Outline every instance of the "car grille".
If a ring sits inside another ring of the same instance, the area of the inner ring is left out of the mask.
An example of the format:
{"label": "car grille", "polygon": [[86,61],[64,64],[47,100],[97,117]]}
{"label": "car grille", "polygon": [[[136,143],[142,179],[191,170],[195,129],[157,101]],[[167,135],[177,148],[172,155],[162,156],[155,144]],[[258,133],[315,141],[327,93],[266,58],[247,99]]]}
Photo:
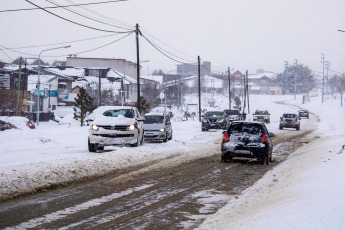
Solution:
{"label": "car grille", "polygon": [[97,136],[112,138],[116,138],[114,137],[121,138],[130,137],[134,137],[134,134],[94,134]]}
{"label": "car grille", "polygon": [[99,126],[102,128],[108,130],[124,131],[127,131],[128,126],[120,125],[116,125],[118,126]]}
{"label": "car grille", "polygon": [[217,119],[207,119],[210,121],[208,122],[215,123],[219,120]]}

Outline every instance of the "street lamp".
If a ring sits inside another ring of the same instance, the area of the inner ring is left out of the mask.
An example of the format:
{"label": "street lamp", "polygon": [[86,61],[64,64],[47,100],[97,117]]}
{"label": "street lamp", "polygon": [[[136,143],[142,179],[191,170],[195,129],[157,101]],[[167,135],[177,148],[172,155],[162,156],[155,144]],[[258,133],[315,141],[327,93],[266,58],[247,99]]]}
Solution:
{"label": "street lamp", "polygon": [[40,99],[39,101],[40,95],[40,57],[43,52],[56,49],[66,48],[70,48],[72,46],[68,45],[70,46],[65,46],[59,47],[48,49],[42,50],[39,55],[38,62],[38,76],[37,93],[37,112],[36,117],[37,115],[36,120],[37,126],[39,126],[39,107]]}

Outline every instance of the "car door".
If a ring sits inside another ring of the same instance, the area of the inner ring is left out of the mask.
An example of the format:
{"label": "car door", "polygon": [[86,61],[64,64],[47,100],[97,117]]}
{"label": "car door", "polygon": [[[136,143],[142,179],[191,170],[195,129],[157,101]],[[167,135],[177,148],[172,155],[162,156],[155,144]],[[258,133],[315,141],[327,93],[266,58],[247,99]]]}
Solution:
{"label": "car door", "polygon": [[171,123],[170,118],[169,116],[165,116],[165,127],[167,131],[167,135],[169,139],[172,135],[172,127]]}

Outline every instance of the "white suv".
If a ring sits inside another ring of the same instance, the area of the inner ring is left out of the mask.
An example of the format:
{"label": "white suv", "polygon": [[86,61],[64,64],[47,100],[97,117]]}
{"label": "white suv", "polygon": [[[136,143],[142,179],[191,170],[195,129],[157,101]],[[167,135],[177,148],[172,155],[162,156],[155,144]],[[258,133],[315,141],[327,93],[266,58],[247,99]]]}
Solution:
{"label": "white suv", "polygon": [[136,107],[126,106],[101,106],[94,111],[95,115],[90,127],[89,131],[88,144],[88,148],[90,152],[95,152],[98,150],[103,150],[104,146],[117,145],[129,144],[132,146],[139,146],[143,141],[143,122],[145,118],[141,116],[139,112]]}

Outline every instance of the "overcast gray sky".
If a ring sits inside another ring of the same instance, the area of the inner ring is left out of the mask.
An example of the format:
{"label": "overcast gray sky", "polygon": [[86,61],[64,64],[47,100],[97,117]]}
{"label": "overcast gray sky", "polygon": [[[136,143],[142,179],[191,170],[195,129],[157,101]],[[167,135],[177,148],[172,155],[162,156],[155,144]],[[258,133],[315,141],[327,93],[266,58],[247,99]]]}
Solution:
{"label": "overcast gray sky", "polygon": [[[197,61],[198,54],[203,61],[212,61],[212,71],[223,72],[229,67],[244,72],[255,73],[256,68],[279,73],[283,71],[284,61],[288,61],[289,65],[293,65],[296,58],[300,64],[308,65],[313,71],[322,72],[321,53],[325,53],[325,60],[330,62],[330,69],[339,72],[345,72],[345,34],[337,30],[345,30],[345,0],[295,0],[289,1],[267,0],[130,0],[119,2],[88,6],[86,8],[76,7],[68,8],[88,17],[92,17],[104,23],[99,23],[82,17],[62,9],[47,9],[57,15],[87,26],[110,31],[125,31],[134,29],[137,22],[144,36],[166,52],[169,56],[182,62]],[[86,28],[61,19],[41,10],[32,11],[0,12],[0,17],[2,28],[0,39],[0,45],[14,50],[3,49],[0,53],[0,60],[8,61],[19,56],[28,57],[37,57],[42,50],[62,46],[54,43],[68,42],[73,46],[68,49],[47,51],[42,54],[42,60],[65,60],[63,55],[81,53],[79,57],[90,57],[123,58],[136,63],[135,35],[132,34],[115,43],[91,52],[80,53],[114,41],[126,35],[122,34],[116,35],[112,33]],[[140,59],[150,61],[142,64],[144,73],[151,72],[155,69],[162,69],[166,71],[175,70],[177,62],[171,60],[159,52],[140,36]],[[9,1],[1,0],[0,10],[30,8],[35,7],[24,0],[13,0]],[[30,0],[40,6],[54,6],[45,0]],[[109,35],[114,35],[103,38],[80,42],[71,42],[80,39],[94,38]],[[17,47],[41,45],[45,44],[55,44],[55,45],[21,49]],[[73,1],[67,0],[54,0],[62,5],[70,5]],[[76,3],[98,2],[95,0],[72,0]],[[45,57],[47,56],[62,56],[60,57]]]}

